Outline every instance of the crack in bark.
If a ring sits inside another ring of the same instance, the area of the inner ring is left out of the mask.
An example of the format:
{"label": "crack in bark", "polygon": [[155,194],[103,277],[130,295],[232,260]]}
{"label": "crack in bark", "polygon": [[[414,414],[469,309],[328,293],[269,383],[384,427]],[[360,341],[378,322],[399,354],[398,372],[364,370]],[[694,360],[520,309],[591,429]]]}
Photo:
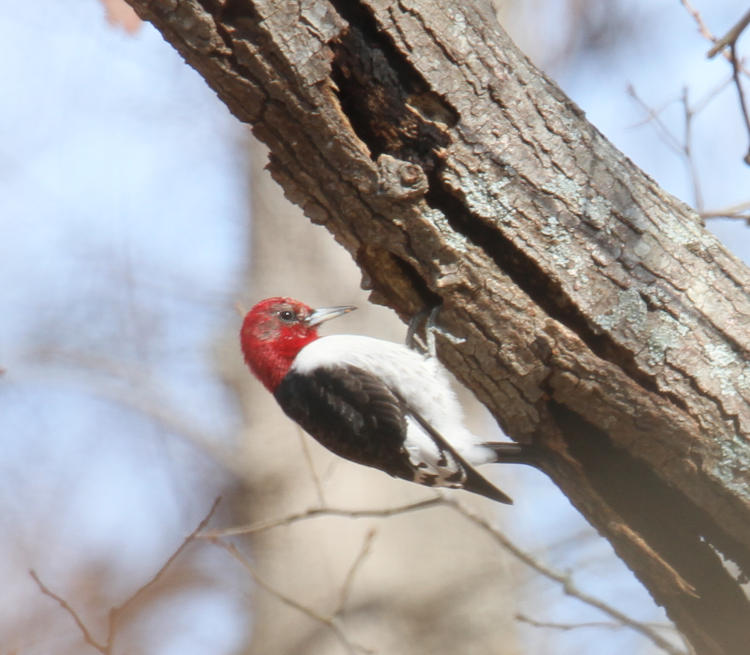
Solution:
{"label": "crack in bark", "polygon": [[[431,114],[450,126],[458,120],[455,111],[434,94],[413,69],[394,63],[393,45],[389,46],[379,37],[373,20],[359,17],[361,23],[366,26],[366,32],[350,24],[349,31],[330,45],[334,54],[330,75],[338,90],[337,95],[342,109],[360,140],[368,146],[373,162],[382,154],[389,154],[399,159],[415,163],[425,168],[431,166],[435,151],[449,144],[448,134],[434,121],[427,117]],[[349,19],[357,9],[357,2],[335,4],[347,7],[338,9]]]}
{"label": "crack in bark", "polygon": [[[441,178],[442,162],[436,153],[450,142],[448,134],[434,125],[418,119],[407,108],[407,98],[424,92],[427,86],[418,74],[404,61],[392,43],[380,35],[374,20],[361,3],[340,1],[333,4],[350,23],[349,33],[332,47],[336,55],[332,67],[332,76],[339,89],[338,95],[341,106],[358,136],[369,148],[373,160],[383,153],[420,164],[428,176],[429,187],[425,198],[429,206],[442,212],[455,230],[481,249],[538,305],[552,318],[567,326],[599,357],[617,365],[625,374],[650,393],[659,393],[655,377],[641,370],[630,352],[605,333],[597,334],[587,319],[565,295],[561,285],[553,285],[532,260],[514,246],[510,240],[491,228],[479,228],[477,217],[466,216],[465,204],[453,196]],[[676,406],[684,408],[684,404],[677,395],[664,393]],[[365,31],[352,27],[352,23],[366,26]],[[558,196],[550,194],[551,200],[560,201]],[[373,77],[380,82],[376,87],[372,82]]]}
{"label": "crack in bark", "polygon": [[[480,248],[495,262],[499,269],[506,273],[548,316],[564,325],[577,335],[597,357],[614,364],[642,388],[651,393],[659,393],[655,377],[640,370],[634,360],[633,354],[618,344],[606,333],[597,334],[590,326],[587,319],[565,295],[561,286],[555,284],[539,270],[536,264],[503,235],[466,215],[465,204],[458,200],[440,179],[439,167],[429,176],[430,186],[426,199],[429,205],[441,210],[446,216],[454,229]],[[678,407],[684,408],[684,402],[678,397],[671,395],[670,400]]]}

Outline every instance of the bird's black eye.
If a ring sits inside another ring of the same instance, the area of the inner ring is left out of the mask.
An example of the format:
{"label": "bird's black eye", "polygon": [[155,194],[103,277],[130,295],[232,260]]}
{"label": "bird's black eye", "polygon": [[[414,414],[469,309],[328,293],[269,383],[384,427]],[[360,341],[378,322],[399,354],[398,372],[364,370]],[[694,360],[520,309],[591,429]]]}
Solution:
{"label": "bird's black eye", "polygon": [[278,315],[281,320],[285,322],[292,322],[296,320],[296,316],[294,312],[290,310],[281,310]]}

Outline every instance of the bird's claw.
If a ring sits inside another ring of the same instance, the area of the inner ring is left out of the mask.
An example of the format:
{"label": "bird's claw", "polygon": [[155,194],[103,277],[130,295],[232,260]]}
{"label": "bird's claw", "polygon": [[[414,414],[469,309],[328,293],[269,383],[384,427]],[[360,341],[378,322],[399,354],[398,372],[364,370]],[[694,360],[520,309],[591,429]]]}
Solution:
{"label": "bird's claw", "polygon": [[[438,305],[429,310],[424,310],[415,315],[410,322],[406,337],[406,345],[410,348],[432,357],[436,357],[436,340],[435,335],[439,334],[451,343],[457,345],[464,343],[467,339],[458,337],[438,326],[436,320],[442,306]],[[423,321],[425,324],[425,338],[423,339],[418,333],[419,326]]]}
{"label": "bird's claw", "polygon": [[419,327],[427,317],[429,313],[426,309],[419,312],[413,316],[409,324],[405,340],[406,346],[413,350],[416,350],[423,354],[427,352],[427,347],[425,343],[418,334]]}

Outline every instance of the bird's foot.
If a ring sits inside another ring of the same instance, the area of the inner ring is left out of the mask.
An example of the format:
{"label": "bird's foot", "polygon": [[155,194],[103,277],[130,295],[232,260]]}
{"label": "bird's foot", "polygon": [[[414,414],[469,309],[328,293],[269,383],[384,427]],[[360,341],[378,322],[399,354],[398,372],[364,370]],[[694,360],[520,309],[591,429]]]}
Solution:
{"label": "bird's foot", "polygon": [[[406,345],[410,348],[418,351],[425,355],[432,357],[436,357],[436,334],[440,334],[444,338],[454,345],[462,344],[466,341],[464,338],[458,337],[445,330],[437,325],[436,320],[441,307],[439,304],[430,310],[424,310],[415,315],[410,322],[406,338]],[[419,326],[424,322],[425,324],[425,338],[423,339],[418,333]]]}
{"label": "bird's foot", "polygon": [[409,323],[405,341],[406,345],[412,350],[416,350],[422,354],[427,353],[427,347],[425,343],[418,334],[418,330],[429,314],[429,311],[425,309],[415,314]]}

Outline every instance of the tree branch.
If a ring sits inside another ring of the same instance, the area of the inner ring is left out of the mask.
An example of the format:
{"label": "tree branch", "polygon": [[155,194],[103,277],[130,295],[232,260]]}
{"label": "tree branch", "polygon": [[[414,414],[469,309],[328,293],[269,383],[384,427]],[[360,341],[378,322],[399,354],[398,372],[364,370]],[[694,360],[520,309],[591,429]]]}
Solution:
{"label": "tree branch", "polygon": [[748,10],[740,19],[724,36],[717,40],[714,46],[708,51],[707,56],[708,58],[712,58],[727,46],[734,47],[740,35],[750,23],[750,10]]}
{"label": "tree branch", "polygon": [[283,526],[289,526],[295,523],[323,516],[337,516],[351,518],[381,518],[390,517],[441,505],[443,501],[442,497],[436,496],[409,504],[390,508],[379,508],[360,510],[326,507],[317,507],[282,517],[248,525],[202,532],[196,535],[200,538],[213,539],[231,536],[252,534]]}
{"label": "tree branch", "polygon": [[[583,592],[573,581],[571,576],[548,567],[513,542],[494,524],[464,504],[443,494],[431,498],[406,505],[388,508],[364,509],[350,509],[330,507],[320,507],[251,525],[203,532],[197,535],[229,549],[228,545],[221,539],[225,537],[252,534],[280,527],[288,527],[302,521],[324,517],[334,517],[354,519],[365,518],[387,518],[411,512],[442,506],[451,508],[492,538],[501,548],[540,575],[560,585],[565,594],[605,614],[614,620],[618,626],[631,628],[671,655],[685,655],[682,651],[663,638],[650,625],[634,620],[602,600]],[[351,581],[357,569],[368,553],[374,531],[367,533],[361,549],[351,568],[343,585],[337,610],[333,613],[334,617],[342,612]],[[313,612],[317,618],[317,613],[308,608],[304,611]],[[239,553],[232,547],[232,554]]]}
{"label": "tree branch", "polygon": [[29,573],[38,586],[41,592],[53,599],[71,616],[82,634],[84,641],[91,646],[100,652],[106,655],[110,652],[110,645],[100,643],[94,639],[87,627],[78,614],[67,601],[53,592],[43,584],[38,575],[32,568]]}
{"label": "tree branch", "polygon": [[[750,136],[750,117],[741,78],[740,79],[741,63],[737,54],[736,41],[732,41],[729,46],[730,54],[730,61],[732,65],[733,79],[735,86],[737,90],[739,103],[747,134]],[[743,159],[746,164],[750,166],[750,145]],[[747,17],[750,22],[750,13],[749,11]],[[742,29],[747,25],[746,21]]]}
{"label": "tree branch", "polygon": [[[714,57],[719,53],[723,51],[724,56],[730,63],[732,67],[732,79],[737,90],[740,109],[745,125],[748,136],[750,136],[750,116],[740,76],[742,72],[747,73],[742,62],[737,55],[736,46],[740,36],[750,23],[750,9],[746,12],[734,26],[722,37],[718,39],[709,30],[698,11],[690,4],[689,0],[681,0],[682,4],[693,17],[697,24],[702,35],[714,44],[706,54],[709,59]],[[750,165],[750,146],[744,158],[745,163]]]}
{"label": "tree branch", "polygon": [[28,572],[40,588],[41,592],[57,601],[63,609],[71,615],[82,634],[84,641],[105,655],[111,655],[117,633],[119,619],[144,593],[157,584],[167,570],[186,548],[207,525],[221,501],[221,497],[217,497],[209,511],[192,532],[184,539],[182,543],[170,556],[153,576],[120,605],[110,609],[108,619],[108,626],[106,642],[102,643],[95,640],[85,624],[77,613],[68,602],[48,589],[42,582],[34,570]]}
{"label": "tree branch", "polygon": [[322,614],[277,589],[260,576],[252,565],[239,551],[235,545],[217,538],[211,538],[211,542],[225,550],[243,566],[253,579],[256,584],[285,604],[295,609],[309,618],[323,625],[329,629],[350,655],[354,655],[358,652],[368,654],[374,651],[352,641],[340,625],[335,614],[330,616]]}

